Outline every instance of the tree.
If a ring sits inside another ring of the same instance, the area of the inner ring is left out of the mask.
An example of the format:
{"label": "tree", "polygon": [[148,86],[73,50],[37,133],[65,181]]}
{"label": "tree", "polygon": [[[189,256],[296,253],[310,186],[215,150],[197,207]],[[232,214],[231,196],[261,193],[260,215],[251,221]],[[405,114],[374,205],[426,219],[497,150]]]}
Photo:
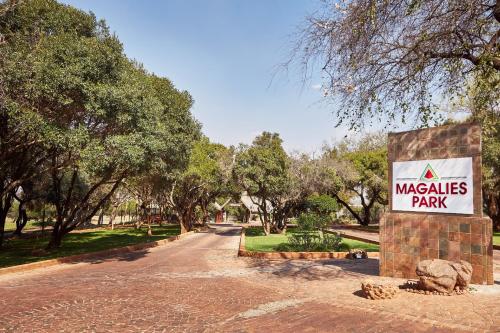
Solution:
{"label": "tree", "polygon": [[[344,142],[331,149],[327,149],[319,162],[320,174],[328,180],[319,186],[323,187],[322,193],[327,193],[333,197],[350,212],[353,217],[362,225],[367,225],[372,222],[373,210],[377,204],[384,206],[388,204],[387,193],[387,149],[384,141],[380,135],[375,134],[367,136],[355,142]],[[359,199],[362,209],[361,213],[356,210],[351,201],[353,197]]]}
{"label": "tree", "polygon": [[[486,212],[493,221],[493,227],[496,231],[500,231],[500,119],[490,112],[488,116],[480,118],[483,125],[483,161],[483,202]],[[479,115],[475,115],[475,117],[479,117]]]}
{"label": "tree", "polygon": [[492,220],[494,230],[500,230],[500,116],[500,72],[490,71],[488,75],[484,75],[476,77],[468,84],[466,94],[453,103],[452,108],[456,111],[467,112],[469,115],[467,121],[473,121],[481,124],[482,130],[482,189],[484,210]]}
{"label": "tree", "polygon": [[49,188],[48,177],[43,176],[35,181],[27,181],[21,184],[14,195],[15,200],[18,202],[18,216],[16,220],[16,229],[13,234],[20,236],[22,233],[22,231],[27,224],[29,219],[27,211],[34,206],[41,202],[47,202],[47,192]]}
{"label": "tree", "polygon": [[[297,215],[307,203],[307,198],[313,194],[318,190],[314,185],[316,175],[311,165],[313,162],[307,154],[293,154],[288,157],[289,163],[286,175],[286,181],[280,192],[276,192],[275,195],[270,197],[269,200],[272,205],[272,218],[274,231],[280,233],[286,229],[286,225],[287,219],[293,215]],[[322,181],[318,179],[315,181]]]}
{"label": "tree", "polygon": [[413,118],[416,123],[425,125],[435,118],[438,113],[434,101],[440,96],[453,96],[462,91],[470,78],[491,71],[500,71],[500,0],[469,0],[453,1],[431,0],[344,0],[338,1],[326,0],[322,9],[307,19],[307,23],[300,35],[289,64],[298,62],[307,77],[318,63],[323,74],[325,95],[331,97],[334,105],[340,104],[336,111],[340,123],[347,121],[352,128],[361,128],[365,121],[384,121],[389,123],[399,118],[404,121]]}
{"label": "tree", "polygon": [[234,164],[234,148],[228,148],[221,144],[210,143],[207,137],[202,139],[196,143],[193,149],[188,170],[199,175],[202,185],[198,203],[202,213],[202,222],[207,223],[209,216],[209,205],[214,203],[218,197],[234,196],[236,189],[233,182],[232,175],[232,171]]}
{"label": "tree", "polygon": [[247,147],[241,146],[240,151],[236,156],[235,171],[234,173],[238,183],[248,194],[259,208],[259,215],[265,234],[268,235],[273,229],[277,231],[284,229],[284,225],[277,225],[273,219],[271,214],[275,207],[271,208],[270,203],[274,202],[275,204],[280,202],[279,197],[285,193],[290,186],[288,174],[290,166],[290,161],[285,151],[282,146],[282,141],[277,133],[264,132],[255,138],[251,146]]}
{"label": "tree", "polygon": [[315,214],[319,216],[326,216],[331,218],[332,214],[338,211],[339,207],[337,200],[326,194],[316,194],[306,197],[305,203],[306,209]]}
{"label": "tree", "polygon": [[125,178],[150,172],[154,166],[160,165],[165,169],[182,168],[187,162],[192,140],[199,132],[199,126],[190,113],[193,98],[186,92],[178,91],[169,80],[147,73],[140,64],[128,60],[123,53],[121,44],[102,21],[97,21],[94,16],[52,0],[30,0],[9,7],[4,14],[0,28],[7,42],[0,47],[2,66],[0,71],[2,124],[4,128],[1,145],[3,186],[1,218],[11,202],[14,189],[22,183],[44,173],[50,174],[51,183],[50,202],[56,206],[56,217],[49,248],[59,248],[63,236],[87,221],[109,200]]}
{"label": "tree", "polygon": [[181,225],[181,232],[186,232],[192,230],[195,220],[195,210],[198,206],[202,213],[202,222],[206,223],[208,216],[208,206],[215,201],[217,197],[231,194],[233,190],[232,181],[233,151],[220,144],[211,143],[206,137],[203,137],[194,143],[187,169],[172,179],[168,192],[165,196],[167,203],[179,220]]}
{"label": "tree", "polygon": [[[64,118],[66,114],[76,113],[81,105],[72,99],[79,96],[78,85],[66,85],[57,90],[57,85],[66,79],[68,84],[74,78],[70,75],[57,77],[60,72],[52,73],[44,59],[57,39],[57,35],[64,31],[67,41],[79,34],[90,36],[101,36],[104,32],[97,24],[95,18],[80,11],[61,5],[54,1],[41,1],[24,2],[8,1],[0,4],[0,126],[0,243],[1,247],[4,232],[5,218],[11,206],[14,194],[21,185],[36,179],[50,170],[50,147],[59,144],[66,139],[57,121]],[[77,24],[72,26],[67,24],[61,17],[71,17]],[[97,62],[88,70],[89,73],[101,63]],[[49,84],[54,77],[58,78],[57,82]],[[63,168],[63,164],[57,164],[55,168]],[[112,43],[108,37],[109,45],[108,49],[112,47]],[[68,15],[60,16],[62,10]],[[62,59],[58,57],[54,66]],[[73,68],[73,74],[78,68]]]}

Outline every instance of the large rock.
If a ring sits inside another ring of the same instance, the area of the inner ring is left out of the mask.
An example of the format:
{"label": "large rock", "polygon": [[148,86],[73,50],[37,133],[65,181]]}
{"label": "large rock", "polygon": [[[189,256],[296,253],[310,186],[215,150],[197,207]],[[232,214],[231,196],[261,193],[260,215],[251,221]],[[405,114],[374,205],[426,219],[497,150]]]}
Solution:
{"label": "large rock", "polygon": [[465,261],[461,261],[460,263],[437,259],[430,260],[426,260],[422,261],[417,265],[416,272],[420,279],[420,286],[424,289],[430,291],[434,291],[448,293],[452,292],[455,288],[464,289],[469,285],[472,274],[472,268],[471,264]]}
{"label": "large rock", "polygon": [[385,285],[376,284],[371,280],[366,280],[362,282],[361,288],[366,298],[374,300],[389,299],[394,298],[398,291],[396,287],[389,285]]}

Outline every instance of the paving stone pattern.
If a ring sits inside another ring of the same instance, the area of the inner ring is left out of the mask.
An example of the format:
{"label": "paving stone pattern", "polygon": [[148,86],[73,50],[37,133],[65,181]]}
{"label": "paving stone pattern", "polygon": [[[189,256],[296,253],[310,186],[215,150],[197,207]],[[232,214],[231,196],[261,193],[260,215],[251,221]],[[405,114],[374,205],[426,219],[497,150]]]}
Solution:
{"label": "paving stone pattern", "polygon": [[23,273],[0,276],[0,305],[2,309],[0,332],[293,332],[439,332],[496,331],[500,325],[500,282],[493,286],[480,286],[475,294],[449,297],[420,295],[402,292],[393,300],[371,301],[359,296],[361,282],[368,277],[378,283],[402,284],[405,280],[378,276],[378,260],[265,260],[237,257],[239,227],[218,227],[216,231],[195,234],[164,246],[88,263],[70,264]]}

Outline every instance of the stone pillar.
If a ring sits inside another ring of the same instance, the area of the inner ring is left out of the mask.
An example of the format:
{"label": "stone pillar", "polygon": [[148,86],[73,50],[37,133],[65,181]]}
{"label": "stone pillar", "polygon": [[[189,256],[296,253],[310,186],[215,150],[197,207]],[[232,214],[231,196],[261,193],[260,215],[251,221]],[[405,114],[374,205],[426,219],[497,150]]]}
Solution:
{"label": "stone pillar", "polygon": [[[493,269],[492,220],[482,214],[481,167],[481,127],[476,124],[461,124],[397,133],[390,133],[388,139],[389,187],[389,212],[384,215],[380,224],[380,275],[407,278],[416,278],[415,269],[419,261],[429,259],[443,259],[453,261],[465,260],[471,263],[473,268],[472,284],[493,284]],[[393,185],[393,162],[459,158],[472,157],[473,185],[473,214],[456,214],[425,212],[396,211],[392,209]]]}

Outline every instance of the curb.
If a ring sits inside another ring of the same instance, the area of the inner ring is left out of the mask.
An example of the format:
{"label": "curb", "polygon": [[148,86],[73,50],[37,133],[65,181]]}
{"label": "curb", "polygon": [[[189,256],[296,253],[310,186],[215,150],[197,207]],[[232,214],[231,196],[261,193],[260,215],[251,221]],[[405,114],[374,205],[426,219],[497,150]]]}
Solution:
{"label": "curb", "polygon": [[[311,260],[318,259],[347,259],[352,260],[350,252],[265,252],[247,251],[245,245],[245,237],[246,229],[242,228],[238,253],[238,256],[243,257],[250,257],[262,259],[311,259]],[[379,252],[367,252],[368,258],[379,258]]]}
{"label": "curb", "polygon": [[127,246],[123,247],[115,248],[94,252],[51,259],[30,263],[1,268],[0,269],[0,276],[13,273],[26,272],[34,270],[63,264],[84,262],[88,260],[105,258],[114,255],[120,255],[150,248],[158,247],[183,238],[194,233],[198,232],[198,230],[194,230],[189,232],[152,242],[142,243]]}
{"label": "curb", "polygon": [[359,241],[376,245],[380,245],[378,241],[373,240],[357,236],[355,236],[343,233],[343,232],[331,230],[324,230],[324,232],[333,234],[337,234],[344,238],[346,238]]}
{"label": "curb", "polygon": [[340,225],[336,224],[338,225],[332,225],[328,227],[333,230],[338,229],[349,229],[353,231],[358,231],[363,232],[379,234],[379,230],[375,230],[368,228],[365,229],[363,226],[357,225]]}

